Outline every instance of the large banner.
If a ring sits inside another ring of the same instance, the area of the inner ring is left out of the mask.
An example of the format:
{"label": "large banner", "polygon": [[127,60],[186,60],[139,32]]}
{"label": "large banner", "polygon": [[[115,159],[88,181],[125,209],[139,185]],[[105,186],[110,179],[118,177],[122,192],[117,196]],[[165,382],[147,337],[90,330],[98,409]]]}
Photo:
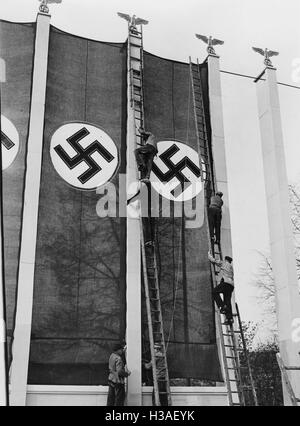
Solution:
{"label": "large banner", "polygon": [[118,174],[125,170],[126,122],[126,92],[127,88],[126,73],[126,45],[96,42],[63,33],[51,27],[50,38],[42,170],[38,225],[38,235],[34,290],[32,333],[28,382],[32,384],[92,385],[107,384],[107,364],[113,343],[125,337],[126,317],[126,255],[126,219],[98,217],[96,209],[99,198],[95,189],[108,181],[118,184]]}
{"label": "large banner", "polygon": [[[212,285],[210,266],[207,255],[208,249],[207,225],[203,216],[203,204],[197,206],[200,217],[191,228],[184,214],[185,204],[191,201],[193,194],[190,190],[197,181],[201,181],[199,163],[189,65],[164,59],[145,53],[144,58],[145,104],[145,128],[156,136],[158,143],[158,153],[151,178],[163,186],[169,183],[170,194],[163,191],[163,195],[171,200],[171,214],[169,218],[164,217],[156,219],[161,298],[170,378],[189,378],[222,381],[216,343],[213,301],[211,293]],[[198,191],[204,189],[195,187],[194,196],[198,195]],[[203,80],[204,91],[208,84]],[[208,112],[207,103],[205,107]],[[205,81],[205,71],[203,75]]]}
{"label": "large banner", "polygon": [[26,155],[30,107],[35,29],[35,24],[22,24],[0,21],[0,56],[5,66],[5,73],[1,89],[1,135],[3,182],[3,209],[5,273],[7,326],[9,357],[11,362],[11,341],[13,333],[16,304],[16,296],[20,243],[20,235],[22,215]]}
{"label": "large banner", "polygon": [[[28,383],[51,385],[107,385],[107,362],[114,343],[126,337],[126,217],[118,214],[126,196],[124,187],[119,187],[119,178],[126,174],[127,73],[127,44],[98,42],[70,35],[51,27],[50,32],[41,182],[39,206],[31,340]],[[217,352],[208,250],[207,231],[202,202],[198,209],[198,219],[192,223],[182,214],[187,203],[193,199],[191,188],[201,180],[194,119],[193,104],[188,64],[167,60],[144,53],[145,113],[146,129],[154,133],[158,141],[158,152],[150,179],[159,187],[164,182],[176,183],[169,194],[162,195],[170,201],[172,215],[156,219],[159,273],[162,305],[170,375],[174,379],[184,378],[222,380]],[[1,56],[6,62],[6,82],[2,84],[1,101],[1,140],[3,153],[5,270],[9,336],[13,332],[18,269],[27,139],[35,30],[35,24],[14,24],[0,21]],[[109,182],[116,186],[116,216],[101,217],[97,208],[100,196],[96,189]],[[147,340],[147,323],[143,326],[144,344]],[[207,73],[203,67],[203,88],[207,83]],[[209,115],[206,104],[207,120]]]}

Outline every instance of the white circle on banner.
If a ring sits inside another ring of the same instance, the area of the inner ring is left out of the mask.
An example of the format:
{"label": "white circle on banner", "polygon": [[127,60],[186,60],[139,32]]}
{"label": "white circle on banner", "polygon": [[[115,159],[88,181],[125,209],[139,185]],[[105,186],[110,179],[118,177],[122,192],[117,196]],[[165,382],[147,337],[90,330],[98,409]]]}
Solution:
{"label": "white circle on banner", "polygon": [[175,141],[160,141],[157,145],[158,153],[154,160],[150,180],[152,185],[156,191],[166,198],[173,201],[187,201],[192,199],[200,193],[203,187],[200,169],[199,156],[196,150],[183,143]]}
{"label": "white circle on banner", "polygon": [[84,122],[64,124],[56,130],[51,139],[50,148],[50,153],[53,165],[59,175],[67,182],[74,187],[84,190],[92,190],[103,185],[111,179],[117,169],[119,161],[118,156],[118,150],[115,144],[108,134],[98,127]]}
{"label": "white circle on banner", "polygon": [[16,157],[19,150],[19,135],[17,130],[13,123],[8,119],[5,116],[1,115],[1,137],[2,159],[2,169],[4,170],[8,168],[12,164]]}

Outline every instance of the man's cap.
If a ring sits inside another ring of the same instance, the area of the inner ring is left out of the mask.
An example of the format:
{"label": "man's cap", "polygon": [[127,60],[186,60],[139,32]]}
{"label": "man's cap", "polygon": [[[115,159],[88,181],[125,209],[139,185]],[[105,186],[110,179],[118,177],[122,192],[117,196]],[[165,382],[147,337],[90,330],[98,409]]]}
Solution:
{"label": "man's cap", "polygon": [[225,256],[225,260],[229,260],[227,261],[232,262],[233,259],[229,256]]}
{"label": "man's cap", "polygon": [[223,195],[224,194],[220,191],[216,192],[216,195],[219,195],[221,198]]}

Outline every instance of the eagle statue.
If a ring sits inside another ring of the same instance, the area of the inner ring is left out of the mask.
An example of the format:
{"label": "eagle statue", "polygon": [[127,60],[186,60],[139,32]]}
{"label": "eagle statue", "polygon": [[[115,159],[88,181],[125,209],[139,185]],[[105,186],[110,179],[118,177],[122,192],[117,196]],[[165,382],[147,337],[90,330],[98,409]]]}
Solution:
{"label": "eagle statue", "polygon": [[43,13],[49,13],[48,3],[49,4],[53,3],[57,3],[57,4],[62,2],[62,0],[39,0],[41,4],[40,5],[39,10]]}
{"label": "eagle statue", "polygon": [[118,12],[118,16],[124,19],[129,22],[129,27],[135,29],[137,25],[147,25],[148,23],[148,21],[140,18],[135,15],[131,16],[127,14]]}
{"label": "eagle statue", "polygon": [[203,35],[197,34],[195,34],[197,38],[201,40],[206,44],[207,44],[207,51],[209,54],[216,55],[216,53],[213,46],[219,45],[223,45],[224,43],[224,41],[214,38],[211,36],[208,37]]}
{"label": "eagle statue", "polygon": [[264,56],[264,64],[267,66],[273,67],[273,65],[270,59],[270,57],[277,56],[279,55],[279,52],[273,51],[266,48],[265,49],[254,47],[251,48],[255,51],[255,52],[260,54],[260,55]]}

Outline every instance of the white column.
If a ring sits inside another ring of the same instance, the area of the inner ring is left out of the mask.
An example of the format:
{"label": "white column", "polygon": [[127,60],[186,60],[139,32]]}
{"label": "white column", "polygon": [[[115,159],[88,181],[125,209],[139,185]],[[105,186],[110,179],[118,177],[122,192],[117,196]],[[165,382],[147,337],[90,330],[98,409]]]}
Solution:
{"label": "white column", "polygon": [[[1,195],[0,204],[1,202],[0,211],[0,406],[4,406],[8,405],[7,384],[7,366],[6,359],[7,361],[6,346],[6,334],[5,311],[5,281],[3,263],[3,231],[2,212],[3,214],[2,205],[2,178],[1,180]],[[6,81],[5,64],[4,60],[0,57],[0,85]],[[0,104],[1,102],[1,92],[0,94]],[[0,149],[2,149],[2,144],[0,144]]]}
{"label": "white column", "polygon": [[[131,374],[128,378],[127,399],[127,405],[134,406],[142,406],[141,348],[142,344],[141,339],[141,259],[140,232],[140,219],[130,215],[130,212],[128,208],[127,221],[127,277],[126,281],[127,285],[127,332],[126,336],[127,346],[127,361]],[[131,92],[130,71],[131,65],[130,54],[128,54],[128,98],[127,143],[127,194],[129,198],[136,192],[136,187],[135,183],[139,181],[138,176],[134,151],[136,147],[136,136],[134,110],[131,105]]]}
{"label": "white column", "polygon": [[[280,353],[285,366],[300,366],[299,352],[300,348],[300,339],[293,339],[293,321],[300,318],[300,300],[296,269],[295,254],[291,222],[288,187],[283,140],[279,99],[275,68],[267,67],[263,75],[263,79],[258,79],[256,83],[262,148],[267,205],[272,264],[275,283],[276,305],[276,311],[278,326]],[[300,399],[300,372],[295,371],[289,373],[296,396]],[[285,402],[289,405],[289,398],[285,394]]]}
{"label": "white column", "polygon": [[[6,333],[5,310],[5,292],[4,279],[3,256],[3,229],[1,224],[0,229],[0,287],[1,285],[0,292],[0,406],[4,406],[8,405],[7,384],[7,358],[6,349],[7,351],[6,342]],[[2,208],[1,206],[0,219],[2,224]],[[2,202],[2,189],[1,191],[1,204]]]}
{"label": "white column", "polygon": [[[6,349],[6,333],[5,310],[5,289],[4,282],[3,255],[3,239],[2,216],[2,207],[1,205],[0,213],[0,406],[5,406],[8,404],[7,385],[7,366],[6,362],[7,358]],[[2,205],[2,188],[1,190],[1,203]]]}
{"label": "white column", "polygon": [[211,137],[214,167],[214,173],[216,184],[216,190],[222,191],[224,204],[222,210],[221,235],[221,243],[223,256],[227,255],[232,256],[231,228],[228,193],[227,168],[226,164],[225,143],[223,120],[223,111],[221,85],[219,61],[219,57],[215,55],[209,55],[207,60],[208,62],[208,76],[209,94],[210,116],[212,132]]}
{"label": "white column", "polygon": [[26,163],[27,165],[25,179],[24,202],[21,233],[21,245],[19,265],[18,280],[17,306],[13,345],[13,358],[11,370],[11,405],[26,406],[26,395],[31,331],[35,264],[40,184],[42,157],[46,85],[49,37],[50,15],[38,13],[37,20],[32,89],[31,106],[29,126],[28,149]]}
{"label": "white column", "polygon": [[[223,110],[221,84],[219,60],[219,56],[211,54],[207,57],[208,67],[209,104],[210,108],[211,132],[211,139],[215,179],[216,185],[216,190],[223,192],[223,200],[224,204],[222,208],[221,235],[221,245],[223,257],[227,255],[232,256],[231,226],[230,221],[230,215],[228,191],[227,171],[225,147],[225,141],[223,119]],[[216,317],[216,323],[217,333],[216,337],[218,348],[220,361],[223,371],[223,376],[225,381],[225,374],[220,337],[219,322]],[[235,377],[233,370],[228,370],[229,378],[233,380]],[[235,296],[233,292],[232,299],[232,307],[234,313],[235,311]],[[232,380],[231,385],[232,390],[236,391],[236,384]],[[233,402],[238,402],[238,398],[237,394],[233,394]],[[226,336],[225,344],[231,344],[230,339]],[[233,367],[232,361],[228,360],[229,367]]]}

